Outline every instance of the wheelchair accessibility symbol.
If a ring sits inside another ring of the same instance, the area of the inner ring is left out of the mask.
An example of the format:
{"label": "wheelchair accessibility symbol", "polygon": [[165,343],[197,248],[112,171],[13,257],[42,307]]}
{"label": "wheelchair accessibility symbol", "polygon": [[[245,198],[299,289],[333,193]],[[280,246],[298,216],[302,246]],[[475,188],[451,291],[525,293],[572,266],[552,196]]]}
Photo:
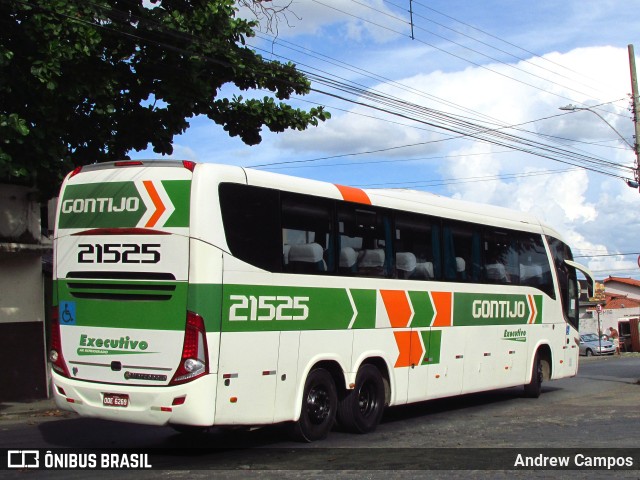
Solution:
{"label": "wheelchair accessibility symbol", "polygon": [[59,315],[60,325],[76,325],[76,302],[61,302],[59,308]]}

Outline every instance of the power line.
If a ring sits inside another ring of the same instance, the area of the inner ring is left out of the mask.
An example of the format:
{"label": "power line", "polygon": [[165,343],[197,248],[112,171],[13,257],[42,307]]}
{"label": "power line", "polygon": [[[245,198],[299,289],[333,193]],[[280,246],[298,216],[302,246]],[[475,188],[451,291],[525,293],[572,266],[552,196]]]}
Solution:
{"label": "power line", "polygon": [[[433,99],[437,102],[444,103],[450,106],[489,118],[485,115],[480,113],[426,93],[414,88],[408,87],[400,83],[344,62],[313,51],[305,47],[293,48],[297,45],[284,41],[284,45],[280,40],[272,36],[272,45],[278,44],[284,47],[340,67],[352,72],[363,74],[370,78],[383,81],[396,86],[402,89],[418,94],[427,98]],[[576,140],[534,132],[527,131],[522,129],[516,129],[538,136],[576,143],[592,144],[595,142],[583,142]],[[609,101],[597,105],[593,105],[589,108],[595,108],[599,106],[615,103],[620,100]],[[374,118],[396,124],[400,124],[400,122],[392,122],[388,120],[368,115],[364,115],[369,118]],[[412,125],[410,127],[428,131],[433,131]],[[293,60],[277,54],[278,57],[291,61]],[[363,115],[359,113],[351,111],[346,112],[358,115]],[[505,124],[496,123],[500,126]],[[261,49],[258,46],[253,48]],[[275,54],[272,50],[270,53]],[[301,63],[295,60],[296,63]]]}
{"label": "power line", "polygon": [[[618,142],[620,139],[597,140],[588,142],[583,140],[573,139],[546,134],[514,127],[515,130],[521,131],[542,137],[565,142],[570,142],[570,144],[579,144],[591,146],[598,146],[609,149],[628,151],[628,147],[605,145],[605,143]],[[428,132],[434,132],[434,130],[429,129],[416,125],[395,121],[377,116],[364,114],[364,113],[346,109],[324,103],[322,106],[326,109],[340,111],[350,115],[360,116],[378,121],[397,125]],[[298,101],[316,105],[318,103],[299,97],[290,97]],[[535,123],[549,118],[541,118],[543,119],[532,120],[531,123]]]}
{"label": "power line", "polygon": [[605,86],[602,82],[584,75],[584,73],[578,72],[567,67],[561,64],[532,51],[526,49],[509,41],[495,35],[479,28],[471,24],[467,23],[424,4],[419,2],[416,0],[412,0],[414,5],[418,5],[424,8],[434,12],[442,16],[450,19],[464,26],[472,29],[508,45],[518,49],[539,59],[585,78]]}
{"label": "power line", "polygon": [[[632,171],[633,168],[585,155],[579,154],[538,142],[502,132],[502,130],[519,126],[523,124],[499,128],[489,128],[472,123],[463,118],[417,105],[355,86],[338,82],[325,77],[321,77],[306,71],[307,76],[319,83],[324,83],[334,88],[363,97],[382,104],[385,108],[358,100],[349,99],[343,96],[312,88],[314,91],[356,104],[430,125],[457,134],[460,138],[467,137],[522,151],[571,165],[578,166],[594,171],[619,178],[623,177],[591,167],[586,167],[582,164],[576,164],[565,159],[571,159],[589,164]],[[307,162],[311,160],[294,160],[285,162],[273,162],[266,164],[252,165],[256,168]],[[413,144],[412,146],[436,143],[452,139],[448,138]],[[407,148],[403,146],[371,151],[371,153],[378,153],[396,148]],[[410,116],[402,111],[407,108],[413,115],[417,113],[425,118]],[[533,148],[533,150],[518,146],[520,144]],[[559,156],[566,160],[561,160]]]}
{"label": "power line", "polygon": [[[425,41],[416,37],[414,40],[446,54],[482,69],[489,71],[500,76],[551,95],[574,102],[571,98],[540,87],[500,72],[481,64]],[[338,8],[324,3],[318,0],[313,0],[314,2],[344,14],[375,26],[397,34],[403,37],[410,38],[408,35],[401,32]],[[492,60],[528,74],[533,75],[528,72],[522,70],[481,53],[445,38],[440,36],[442,38],[461,47],[472,51]],[[382,12],[384,14],[396,18],[386,13]],[[405,20],[401,19],[405,23],[409,24]],[[582,105],[586,104],[578,101]]]}
{"label": "power line", "polygon": [[[510,64],[462,44],[444,36],[416,25],[414,24],[414,28],[422,31],[476,54],[525,74],[553,84],[561,87],[565,89],[588,97],[589,95],[585,93],[568,86],[560,84],[551,80],[527,71],[514,65]],[[360,2],[356,0],[351,0],[352,2],[391,18],[396,20],[400,20],[404,23],[408,23],[403,19],[394,16],[372,6]],[[360,17],[355,17],[361,20],[369,22],[369,21]],[[427,19],[419,15],[413,15]],[[518,81],[520,81],[512,77],[508,77]],[[465,35],[469,38],[474,38],[469,36]],[[348,12],[342,12],[349,14]],[[524,59],[518,59],[525,61]],[[552,93],[545,90],[548,93]],[[535,88],[537,87],[530,85]]]}
{"label": "power line", "polygon": [[[624,178],[602,168],[616,168],[621,169],[628,168],[614,163],[564,150],[537,142],[501,132],[504,128],[489,128],[470,122],[466,119],[423,107],[392,97],[365,90],[330,78],[304,72],[310,78],[347,93],[354,94],[385,106],[384,108],[373,104],[346,98],[342,96],[312,88],[314,91],[350,102],[429,125],[457,134],[460,138],[469,137],[522,151],[583,168],[607,175]],[[63,14],[59,14],[70,19],[95,26],[140,41],[152,43],[185,54],[193,53],[175,46],[108,27],[104,24],[70,17]],[[201,55],[202,59],[219,64],[227,62]],[[131,22],[134,16],[129,15],[126,20]],[[199,41],[205,41],[198,37],[190,36]],[[108,12],[114,13],[113,9],[107,9]],[[429,143],[437,142],[442,140],[437,140]],[[583,162],[578,164],[571,162]],[[566,159],[561,160],[558,156]]]}
{"label": "power line", "polygon": [[607,257],[611,257],[636,255],[640,255],[640,252],[633,252],[629,253],[620,253],[606,254],[584,255],[574,255],[574,258],[586,258]]}
{"label": "power line", "polygon": [[620,273],[625,272],[632,273],[636,273],[636,277],[638,274],[638,269],[636,266],[635,268],[619,269],[610,269],[596,270],[592,270],[592,273],[609,273],[607,274],[616,273]]}
{"label": "power line", "polygon": [[[577,82],[574,78],[563,75],[555,71],[535,63],[527,59],[497,47],[480,39],[456,29],[450,27],[418,13],[414,11],[412,16],[418,17],[461,36],[469,39],[506,55],[522,62],[560,77],[580,84],[588,88],[595,90],[598,90],[582,82]],[[384,0],[382,1],[406,12],[406,8],[388,0]],[[544,58],[532,52],[527,52],[535,57],[545,60]],[[448,15],[447,17],[460,23],[463,23],[449,16]],[[482,31],[470,25],[464,24],[476,30]],[[411,3],[422,6],[424,6],[416,1]],[[517,46],[515,47],[523,50],[525,50]]]}
{"label": "power line", "polygon": [[[325,62],[331,65],[337,66],[351,72],[366,76],[371,79],[383,82],[405,91],[415,94],[419,96],[450,107],[488,119],[497,120],[488,115],[450,101],[421,90],[405,85],[400,82],[348,63],[340,60],[312,50],[306,47],[302,47],[287,41],[274,37],[269,41],[274,45],[278,45],[283,47]],[[270,53],[284,59],[292,60],[284,56],[276,54],[272,51]],[[315,68],[322,71],[316,67],[313,67],[294,60],[295,63],[304,65],[310,68]],[[252,46],[255,48],[266,52],[267,50]],[[259,34],[257,38],[261,38]]]}
{"label": "power line", "polygon": [[424,188],[428,187],[452,185],[457,184],[496,181],[529,177],[551,175],[573,171],[582,170],[579,168],[550,170],[535,172],[507,174],[480,176],[455,178],[436,180],[424,180],[397,182],[391,182],[368,184],[355,184],[354,186],[362,188],[375,188],[379,186],[387,186],[396,185],[391,188],[403,188],[398,185],[403,185],[407,188]]}

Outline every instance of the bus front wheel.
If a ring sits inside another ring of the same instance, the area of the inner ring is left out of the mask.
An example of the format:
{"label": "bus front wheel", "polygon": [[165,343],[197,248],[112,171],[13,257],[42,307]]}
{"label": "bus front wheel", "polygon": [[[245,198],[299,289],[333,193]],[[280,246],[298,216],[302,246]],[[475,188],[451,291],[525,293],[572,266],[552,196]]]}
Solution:
{"label": "bus front wheel", "polygon": [[375,430],[381,419],[385,404],[385,389],[383,380],[378,368],[370,364],[366,364],[359,369],[356,377],[355,388],[349,391],[341,400],[338,407],[338,421],[346,430],[357,433],[367,433]]}
{"label": "bus front wheel", "polygon": [[538,398],[541,393],[543,377],[543,371],[542,362],[540,358],[540,354],[536,353],[533,364],[531,381],[524,386],[524,391],[525,397],[532,398]]}
{"label": "bus front wheel", "polygon": [[334,380],[329,372],[321,367],[310,371],[305,383],[299,420],[293,424],[292,435],[295,440],[309,442],[325,439],[334,424],[337,410],[337,392]]}

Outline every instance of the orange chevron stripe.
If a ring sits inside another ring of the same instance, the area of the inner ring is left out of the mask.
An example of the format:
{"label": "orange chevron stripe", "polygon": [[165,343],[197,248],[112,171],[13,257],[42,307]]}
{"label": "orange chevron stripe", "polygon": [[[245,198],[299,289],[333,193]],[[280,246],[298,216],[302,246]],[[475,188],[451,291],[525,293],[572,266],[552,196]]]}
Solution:
{"label": "orange chevron stripe", "polygon": [[399,349],[399,355],[393,368],[407,367],[413,365],[419,365],[424,355],[424,352],[420,341],[420,337],[418,331],[397,331],[393,333]]}
{"label": "orange chevron stripe", "polygon": [[343,185],[334,184],[340,192],[344,200],[346,201],[371,205],[371,201],[367,194],[362,190],[354,187],[342,186]]}
{"label": "orange chevron stripe", "polygon": [[412,313],[410,304],[406,294],[404,291],[392,290],[380,290],[384,305],[390,320],[392,328],[400,328],[407,327],[411,319]]}
{"label": "orange chevron stripe", "polygon": [[534,301],[532,295],[527,295],[530,311],[530,316],[528,322],[528,324],[532,324],[535,322],[536,310]]}
{"label": "orange chevron stripe", "polygon": [[452,292],[431,292],[431,294],[436,312],[435,318],[431,326],[434,327],[446,327],[452,325]]}
{"label": "orange chevron stripe", "polygon": [[166,208],[157,192],[156,188],[151,181],[143,181],[144,186],[148,193],[151,198],[156,210],[150,218],[144,227],[154,227],[160,218],[166,210]]}

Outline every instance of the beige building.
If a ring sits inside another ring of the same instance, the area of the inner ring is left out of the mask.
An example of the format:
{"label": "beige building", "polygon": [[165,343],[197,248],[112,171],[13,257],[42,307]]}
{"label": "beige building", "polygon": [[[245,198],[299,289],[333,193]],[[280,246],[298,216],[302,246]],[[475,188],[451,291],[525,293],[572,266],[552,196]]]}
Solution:
{"label": "beige building", "polygon": [[0,365],[0,401],[18,401],[30,399],[44,398],[48,397],[48,378],[47,371],[45,322],[45,276],[43,272],[43,256],[51,252],[51,245],[41,233],[40,204],[33,190],[19,186],[2,184],[0,188]]}
{"label": "beige building", "polygon": [[[637,326],[640,316],[640,281],[634,279],[610,276],[600,283],[604,286],[604,296],[597,301],[584,301],[584,296],[581,300],[582,309],[580,320],[580,333],[597,333],[599,324],[601,333],[606,333],[609,328],[613,327],[617,329],[628,351],[631,347],[631,339],[634,320]],[[598,317],[597,307],[598,303],[603,307]],[[637,345],[640,344],[640,338],[637,338]]]}

